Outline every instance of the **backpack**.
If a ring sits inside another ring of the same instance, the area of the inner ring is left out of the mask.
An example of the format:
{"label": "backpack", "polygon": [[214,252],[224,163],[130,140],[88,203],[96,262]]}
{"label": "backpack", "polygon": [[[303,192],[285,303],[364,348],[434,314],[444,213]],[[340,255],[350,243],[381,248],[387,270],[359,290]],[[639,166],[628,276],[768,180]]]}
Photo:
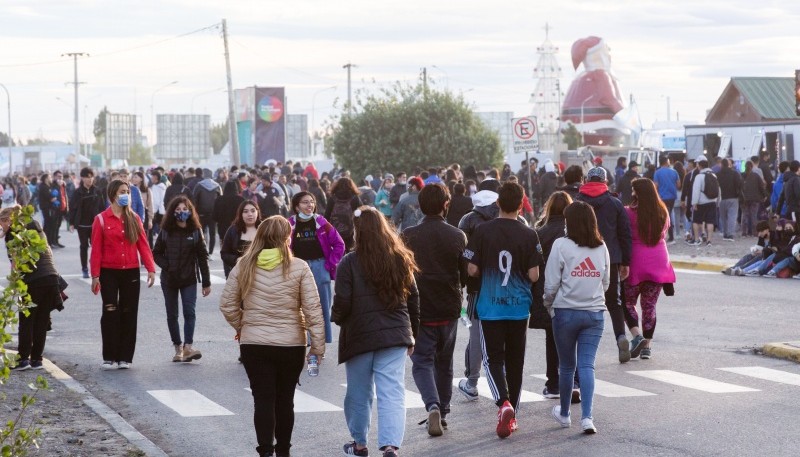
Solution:
{"label": "backpack", "polygon": [[709,199],[718,199],[720,192],[719,184],[716,176],[712,172],[704,173],[704,181],[703,192],[705,196]]}
{"label": "backpack", "polygon": [[354,229],[354,214],[351,205],[351,198],[343,199],[335,197],[330,219],[329,221],[331,224],[344,239],[352,237]]}

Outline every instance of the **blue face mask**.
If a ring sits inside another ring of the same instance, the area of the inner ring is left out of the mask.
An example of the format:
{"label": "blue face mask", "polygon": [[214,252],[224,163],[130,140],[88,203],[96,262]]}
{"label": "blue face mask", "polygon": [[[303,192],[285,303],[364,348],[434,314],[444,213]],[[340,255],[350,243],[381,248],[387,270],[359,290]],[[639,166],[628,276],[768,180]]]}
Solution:
{"label": "blue face mask", "polygon": [[130,198],[129,194],[122,194],[117,196],[117,204],[120,206],[124,207],[128,206],[130,202]]}
{"label": "blue face mask", "polygon": [[307,221],[311,219],[314,215],[313,213],[307,215],[302,212],[300,212],[299,214],[298,212],[298,217],[303,221]]}
{"label": "blue face mask", "polygon": [[186,222],[189,218],[191,214],[191,212],[187,210],[185,211],[178,211],[174,212],[174,216],[178,222]]}

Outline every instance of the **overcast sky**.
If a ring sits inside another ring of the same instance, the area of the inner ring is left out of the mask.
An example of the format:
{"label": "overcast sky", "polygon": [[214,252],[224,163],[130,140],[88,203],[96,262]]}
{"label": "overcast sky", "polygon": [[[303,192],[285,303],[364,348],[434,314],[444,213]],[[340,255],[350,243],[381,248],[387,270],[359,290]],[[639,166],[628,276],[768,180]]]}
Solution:
{"label": "overcast sky", "polygon": [[[225,73],[221,28],[216,27],[178,38],[173,38],[228,20],[234,89],[254,85],[287,87],[288,113],[312,115],[317,126],[334,113],[333,100],[346,98],[346,73],[342,65],[353,62],[353,88],[375,88],[399,81],[415,82],[423,66],[438,86],[462,93],[479,111],[512,111],[517,115],[531,114],[529,98],[535,87],[532,71],[538,58],[536,48],[545,40],[544,24],[549,21],[551,41],[561,49],[558,58],[563,72],[562,87],[566,88],[574,77],[569,51],[573,41],[593,34],[605,38],[611,49],[614,69],[622,93],[635,95],[645,127],[667,118],[666,97],[670,97],[672,118],[702,122],[731,76],[791,76],[800,65],[800,2],[769,0],[575,1],[549,2],[486,0],[377,2],[362,0],[157,0],[1,0],[0,5],[0,81],[11,92],[13,137],[24,139],[38,137],[71,141],[73,90],[73,63],[62,53],[87,52],[91,57],[79,60],[80,108],[82,138],[91,135],[91,121],[105,104],[111,112],[139,114],[145,134],[150,130],[151,103],[155,113],[183,113],[210,114],[213,122],[223,122],[226,114]],[[0,91],[0,131],[6,131],[5,94]]]}

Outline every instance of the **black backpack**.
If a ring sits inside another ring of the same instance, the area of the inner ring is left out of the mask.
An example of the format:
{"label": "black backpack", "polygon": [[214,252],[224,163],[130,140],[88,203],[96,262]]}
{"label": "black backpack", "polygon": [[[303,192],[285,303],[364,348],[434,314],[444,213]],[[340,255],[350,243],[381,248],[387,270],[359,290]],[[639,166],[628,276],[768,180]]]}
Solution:
{"label": "black backpack", "polygon": [[348,239],[353,236],[354,228],[354,212],[351,205],[352,198],[341,199],[343,198],[334,197],[334,204],[331,212],[330,223],[344,239]]}
{"label": "black backpack", "polygon": [[712,172],[704,173],[704,181],[703,192],[708,199],[718,199],[720,192],[719,184],[716,176]]}

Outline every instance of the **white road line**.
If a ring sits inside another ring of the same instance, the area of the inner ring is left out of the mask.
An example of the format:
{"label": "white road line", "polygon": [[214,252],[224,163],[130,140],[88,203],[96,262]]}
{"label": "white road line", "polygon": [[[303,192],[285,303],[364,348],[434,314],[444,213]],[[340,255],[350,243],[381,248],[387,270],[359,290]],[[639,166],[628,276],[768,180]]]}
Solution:
{"label": "white road line", "polygon": [[[294,404],[294,412],[298,413],[321,412],[342,411],[342,408],[296,389],[295,391]],[[251,388],[245,388],[246,391],[252,392]]]}
{"label": "white road line", "polygon": [[[674,268],[674,271],[677,273],[691,274],[698,275],[720,275],[720,272],[714,272],[698,270],[686,269]],[[720,271],[723,269],[721,267]]]}
{"label": "white road line", "polygon": [[[488,382],[485,377],[479,377],[477,388],[480,396],[493,400],[494,400]],[[546,399],[541,395],[527,391],[522,390],[520,396],[520,403],[546,401]],[[453,384],[456,388],[460,380],[465,378],[453,378]]]}
{"label": "white road line", "polygon": [[180,415],[184,417],[197,417],[234,415],[234,413],[221,406],[194,390],[149,390],[148,393],[162,403],[175,411]]}
{"label": "white road line", "polygon": [[751,377],[769,381],[797,386],[800,386],[800,374],[792,373],[768,368],[755,366],[750,367],[740,367],[718,368],[720,370],[734,373]]}
{"label": "white road line", "polygon": [[[620,385],[600,380],[601,379],[595,379],[595,389],[594,393],[597,395],[610,398],[632,397],[649,396],[653,396],[657,394],[641,390]],[[532,376],[543,380],[547,380],[546,375],[542,374],[532,375]]]}
{"label": "white road line", "polygon": [[[421,398],[421,394],[405,389],[405,408],[408,409],[421,408],[425,408],[425,405]],[[375,392],[373,396],[373,400],[377,398],[377,393]],[[348,384],[341,384],[341,386],[346,388]]]}
{"label": "white road line", "polygon": [[649,370],[647,371],[627,371],[631,374],[666,383],[707,392],[712,393],[754,392],[760,390],[722,382],[670,370]]}

